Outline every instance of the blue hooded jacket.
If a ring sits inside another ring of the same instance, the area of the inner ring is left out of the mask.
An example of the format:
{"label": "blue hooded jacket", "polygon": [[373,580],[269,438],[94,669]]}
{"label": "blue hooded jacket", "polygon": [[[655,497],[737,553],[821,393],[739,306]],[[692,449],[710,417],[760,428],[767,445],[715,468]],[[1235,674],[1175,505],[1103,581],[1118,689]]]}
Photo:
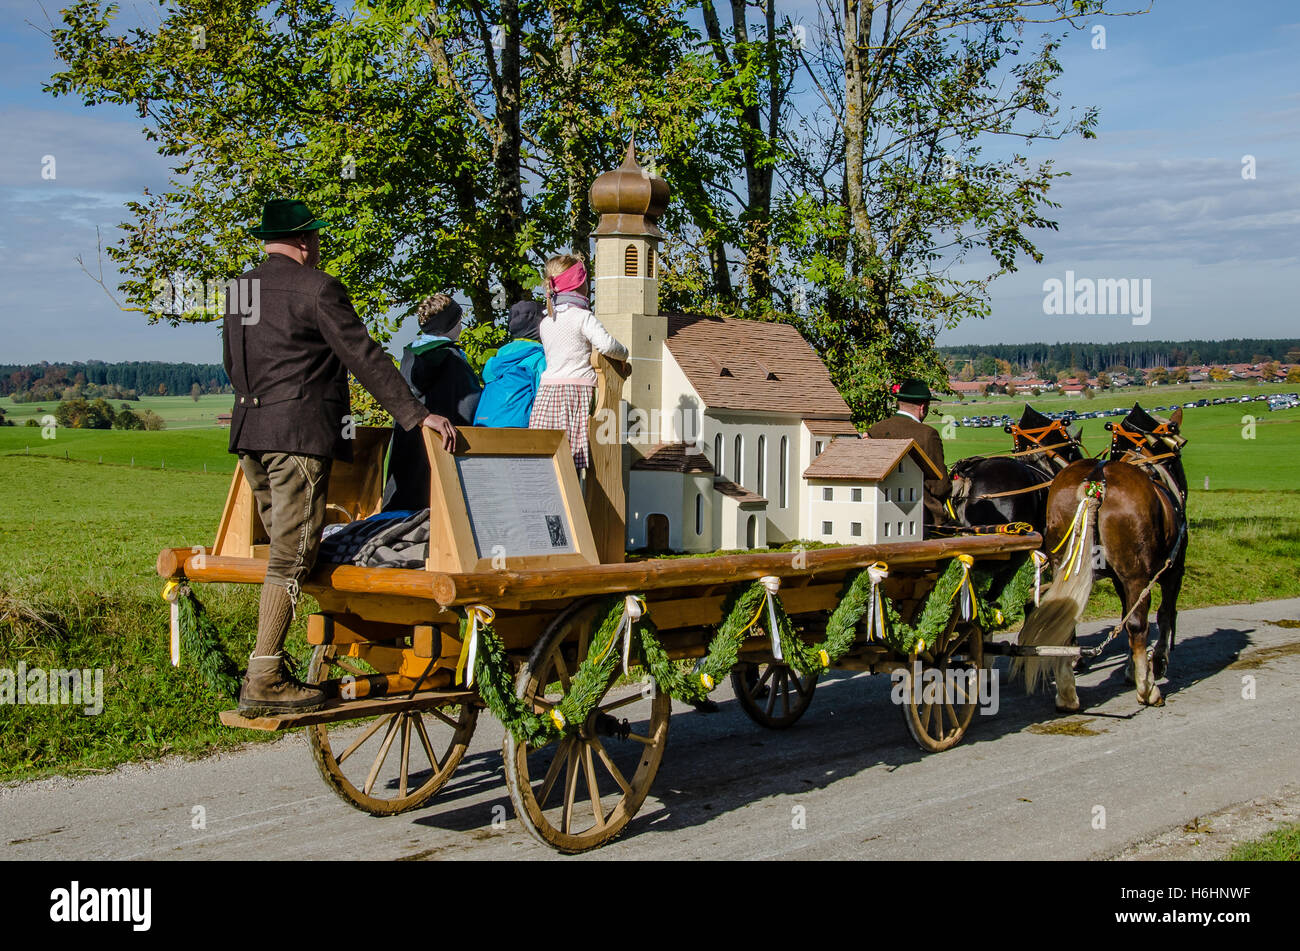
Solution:
{"label": "blue hooded jacket", "polygon": [[516,339],[503,346],[486,363],[483,370],[484,387],[474,419],[474,426],[527,428],[533,403],[546,365],[544,351],[541,342],[527,339]]}

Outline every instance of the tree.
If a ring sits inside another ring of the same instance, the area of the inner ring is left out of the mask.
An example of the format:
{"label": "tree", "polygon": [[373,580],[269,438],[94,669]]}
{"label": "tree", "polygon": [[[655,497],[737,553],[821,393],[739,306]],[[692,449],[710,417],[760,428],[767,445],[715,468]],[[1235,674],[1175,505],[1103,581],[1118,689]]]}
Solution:
{"label": "tree", "polygon": [[1160,385],[1168,383],[1169,374],[1167,368],[1159,366],[1153,369],[1150,376],[1151,382]]}
{"label": "tree", "polygon": [[1104,370],[1097,373],[1097,385],[1099,389],[1106,390],[1110,389],[1112,382],[1111,377]]}
{"label": "tree", "polygon": [[127,404],[122,403],[119,410],[113,418],[113,428],[121,430],[144,430],[144,424],[141,418]]}
{"label": "tree", "polygon": [[168,390],[166,383],[159,383],[156,391],[158,396],[167,396]]}
{"label": "tree", "polygon": [[1174,371],[1173,380],[1176,383],[1187,383],[1190,378],[1190,372],[1186,366],[1181,366]]}
{"label": "tree", "polygon": [[1277,382],[1276,381],[1280,371],[1280,364],[1276,361],[1268,361],[1261,366],[1262,381],[1269,383]]}
{"label": "tree", "polygon": [[1210,379],[1215,382],[1227,382],[1230,378],[1230,372],[1224,367],[1216,365],[1210,368],[1209,375]]}
{"label": "tree", "polygon": [[199,402],[202,392],[201,386],[196,382],[191,385],[190,392],[190,396],[196,403]]}
{"label": "tree", "polygon": [[1285,382],[1290,383],[1300,383],[1300,365],[1292,365],[1287,371],[1285,379]]}
{"label": "tree", "polygon": [[966,361],[963,365],[959,375],[959,379],[964,382],[972,382],[975,378],[974,364],[970,361]]}

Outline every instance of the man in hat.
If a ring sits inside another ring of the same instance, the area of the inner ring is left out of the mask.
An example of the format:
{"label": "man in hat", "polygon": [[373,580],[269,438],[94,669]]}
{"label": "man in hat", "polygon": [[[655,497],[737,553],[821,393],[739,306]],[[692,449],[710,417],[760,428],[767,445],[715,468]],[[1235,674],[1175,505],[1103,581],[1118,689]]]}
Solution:
{"label": "man in hat", "polygon": [[[417,309],[419,331],[413,342],[404,348],[400,371],[413,393],[430,413],[445,416],[458,426],[472,426],[483,388],[462,350],[455,344],[461,330],[462,307],[447,294],[439,293],[424,298]],[[430,475],[427,454],[419,431],[393,431],[383,505],[384,510],[419,510],[429,507]]]}
{"label": "man in hat", "polygon": [[928,478],[924,480],[924,525],[927,536],[934,526],[947,524],[949,520],[943,504],[951,493],[951,483],[945,466],[943,445],[939,433],[932,427],[924,424],[932,397],[928,385],[921,380],[908,379],[891,387],[891,392],[898,400],[897,411],[893,416],[879,422],[868,429],[866,435],[870,438],[893,439],[912,439],[944,476],[938,479]]}
{"label": "man in hat", "polygon": [[228,297],[223,330],[224,364],[235,392],[229,443],[252,490],[270,541],[266,576],[261,593],[256,644],[241,688],[239,710],[246,717],[318,710],[326,700],[323,690],[295,681],[285,669],[282,649],[303,581],[313,567],[320,544],[330,468],[333,460],[352,461],[348,370],[377,398],[402,430],[430,427],[450,450],[456,434],[449,420],[429,413],[413,395],[384,350],[371,338],[339,280],[319,269],[319,229],[325,226],[300,200],[272,200],[264,208],[261,227],[248,232],[265,243],[266,259],[240,277]]}

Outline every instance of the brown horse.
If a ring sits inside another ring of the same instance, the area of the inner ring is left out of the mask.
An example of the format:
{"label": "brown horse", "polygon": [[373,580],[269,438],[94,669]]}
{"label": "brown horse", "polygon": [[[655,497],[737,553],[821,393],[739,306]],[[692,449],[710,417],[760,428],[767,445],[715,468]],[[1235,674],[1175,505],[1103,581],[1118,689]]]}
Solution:
{"label": "brown horse", "polygon": [[[1110,578],[1122,603],[1122,629],[1128,635],[1130,656],[1126,671],[1143,705],[1162,705],[1163,699],[1155,681],[1166,674],[1176,628],[1176,601],[1183,577],[1186,546],[1186,484],[1179,453],[1186,440],[1178,433],[1183,411],[1176,409],[1168,421],[1152,419],[1136,405],[1124,422],[1113,428],[1111,461],[1082,460],[1071,464],[1056,477],[1048,494],[1046,548],[1053,553],[1053,583],[1051,593],[1027,619],[1018,641],[1023,645],[1062,646],[1074,642],[1075,626],[1087,603],[1096,575]],[[1022,669],[1030,692],[1049,669],[1056,669],[1058,712],[1079,710],[1072,665],[1068,659],[1024,658],[1013,664],[1013,676]],[[1157,618],[1160,639],[1149,658],[1147,649],[1150,597],[1157,582],[1162,592]]]}

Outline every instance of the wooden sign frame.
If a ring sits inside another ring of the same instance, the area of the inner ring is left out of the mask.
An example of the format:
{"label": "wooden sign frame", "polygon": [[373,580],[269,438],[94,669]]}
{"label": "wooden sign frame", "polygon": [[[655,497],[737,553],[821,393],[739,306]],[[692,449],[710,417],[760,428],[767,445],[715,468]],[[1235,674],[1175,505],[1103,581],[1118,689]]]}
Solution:
{"label": "wooden sign frame", "polygon": [[[430,549],[426,567],[431,571],[462,573],[600,564],[599,557],[565,431],[509,428],[459,427],[455,453],[447,452],[432,429],[422,429],[430,464]],[[550,458],[572,537],[572,551],[558,554],[511,556],[508,552],[494,564],[491,554],[479,555],[456,459],[477,456],[500,456]]]}

